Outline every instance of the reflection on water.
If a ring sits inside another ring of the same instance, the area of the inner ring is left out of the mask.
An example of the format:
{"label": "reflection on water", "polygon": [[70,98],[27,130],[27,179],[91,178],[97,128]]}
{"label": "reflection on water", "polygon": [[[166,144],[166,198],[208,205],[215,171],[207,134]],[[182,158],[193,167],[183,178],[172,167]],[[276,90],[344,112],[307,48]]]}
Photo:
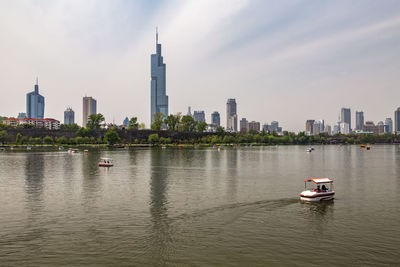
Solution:
{"label": "reflection on water", "polygon": [[163,150],[152,150],[150,154],[151,158],[150,166],[151,170],[150,179],[150,210],[152,225],[151,233],[152,238],[150,254],[157,265],[167,261],[168,251],[170,248],[171,237],[170,228],[168,217],[168,203],[167,196],[168,174],[168,169],[165,167],[168,166],[167,152]]}
{"label": "reflection on water", "polygon": [[[225,148],[220,151],[214,148],[198,149],[170,149],[90,150],[88,155],[59,152],[8,152],[0,154],[0,265],[9,266],[224,266],[309,266],[325,265],[332,266],[377,265],[398,266],[399,215],[400,148],[392,146],[374,146],[370,151],[362,150],[357,146],[316,146],[313,153],[306,153],[303,146]],[[305,177],[323,176],[333,177],[336,201],[321,203],[304,203],[299,201],[299,193],[303,190]],[[99,168],[97,164],[102,156],[113,158],[115,165],[111,168]],[[311,252],[318,251],[318,257],[309,257]]]}

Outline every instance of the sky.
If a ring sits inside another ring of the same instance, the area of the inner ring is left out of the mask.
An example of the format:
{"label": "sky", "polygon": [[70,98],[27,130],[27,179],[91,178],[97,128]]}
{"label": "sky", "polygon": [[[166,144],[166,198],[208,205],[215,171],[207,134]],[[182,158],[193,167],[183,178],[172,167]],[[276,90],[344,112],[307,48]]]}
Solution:
{"label": "sky", "polygon": [[46,100],[45,117],[63,120],[63,111],[72,106],[77,124],[82,123],[82,97],[86,95],[97,99],[97,111],[105,116],[106,121],[121,124],[124,118],[135,116],[148,127],[150,120],[150,55],[155,52],[155,27],[159,28],[159,41],[163,47],[164,62],[167,66],[167,90],[170,113],[187,113],[188,106],[206,112],[206,120],[210,123],[212,111],[220,111],[222,125],[226,126],[226,102],[228,98],[236,98],[238,117],[265,123],[277,120],[285,131],[304,131],[306,119],[325,120],[326,125],[336,123],[341,107],[351,107],[353,125],[356,110],[364,111],[365,120],[381,121],[394,116],[394,110],[400,107],[400,0],[343,0],[331,1],[309,0],[268,1],[262,0],[46,0],[17,1],[0,0],[0,116],[12,117],[26,110],[26,93],[32,91],[38,75],[40,91]]}

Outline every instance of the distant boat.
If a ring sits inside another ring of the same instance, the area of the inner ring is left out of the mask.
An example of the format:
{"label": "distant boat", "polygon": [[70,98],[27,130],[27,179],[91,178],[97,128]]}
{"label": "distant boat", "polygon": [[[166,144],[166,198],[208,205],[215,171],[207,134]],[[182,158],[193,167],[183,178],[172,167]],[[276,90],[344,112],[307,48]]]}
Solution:
{"label": "distant boat", "polygon": [[313,149],[309,148],[305,151],[308,152],[312,152],[312,150]]}
{"label": "distant boat", "polygon": [[113,165],[113,160],[109,158],[101,158],[100,162],[98,163],[99,167],[112,167]]}
{"label": "distant boat", "polygon": [[84,150],[84,154],[87,155],[88,154],[88,150]]}
{"label": "distant boat", "polygon": [[371,147],[368,145],[366,147],[367,150],[370,150]]}
{"label": "distant boat", "polygon": [[79,150],[77,149],[73,149],[72,148],[71,153],[79,153]]}
{"label": "distant boat", "polygon": [[26,147],[27,150],[31,150],[31,147],[29,146]]}
{"label": "distant boat", "polygon": [[64,150],[64,148],[65,147],[61,146],[60,145],[59,150]]}
{"label": "distant boat", "polygon": [[365,145],[363,144],[359,146],[361,147],[359,148],[365,148]]}

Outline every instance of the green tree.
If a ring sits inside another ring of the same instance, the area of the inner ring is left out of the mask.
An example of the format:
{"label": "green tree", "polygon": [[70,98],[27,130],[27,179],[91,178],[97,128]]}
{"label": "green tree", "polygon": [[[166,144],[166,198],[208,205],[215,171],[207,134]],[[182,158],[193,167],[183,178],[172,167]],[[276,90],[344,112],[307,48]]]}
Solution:
{"label": "green tree", "polygon": [[165,116],[164,114],[160,112],[156,112],[153,116],[153,124],[151,125],[151,129],[154,130],[161,130],[164,120]]}
{"label": "green tree", "polygon": [[80,128],[76,131],[76,135],[82,137],[89,136],[90,132],[89,129],[81,127],[82,128]]}
{"label": "green tree", "polygon": [[225,134],[224,128],[220,126],[219,125],[216,129],[216,134],[219,136],[224,136]]}
{"label": "green tree", "polygon": [[45,136],[43,139],[43,142],[46,144],[52,144],[53,142],[53,138],[49,136]]}
{"label": "green tree", "polygon": [[205,131],[207,127],[207,123],[205,122],[198,122],[197,125],[197,132],[201,132],[199,133],[205,132]]}
{"label": "green tree", "polygon": [[61,130],[71,130],[75,131],[79,130],[80,127],[75,123],[73,124],[61,124],[60,127]]}
{"label": "green tree", "polygon": [[179,126],[179,124],[181,120],[181,114],[179,113],[175,115],[171,114],[166,118],[165,118],[164,122],[167,126],[167,129],[170,131],[177,131]]}
{"label": "green tree", "polygon": [[100,124],[104,121],[104,117],[103,115],[99,113],[100,114],[93,114],[89,116],[86,128],[90,130],[96,130],[100,129]]}
{"label": "green tree", "polygon": [[58,138],[57,137],[56,142],[59,144],[67,144],[68,141],[66,137],[62,136]]}
{"label": "green tree", "polygon": [[197,127],[197,122],[192,118],[194,117],[190,116],[187,115],[182,117],[180,127],[180,131],[187,132],[193,132],[195,131]]}
{"label": "green tree", "polygon": [[148,142],[152,144],[155,144],[159,142],[159,138],[158,134],[150,134],[148,138]]}
{"label": "green tree", "polygon": [[16,138],[16,144],[21,144],[22,134],[21,133],[17,133]]}
{"label": "green tree", "polygon": [[110,129],[112,130],[108,130],[104,137],[105,143],[106,141],[109,145],[113,145],[119,142],[120,142],[121,139],[120,138],[117,131]]}
{"label": "green tree", "polygon": [[139,123],[137,121],[137,117],[132,117],[129,121],[128,129],[131,130],[138,130],[139,127]]}
{"label": "green tree", "polygon": [[0,143],[3,144],[6,140],[8,136],[8,135],[7,131],[3,130],[1,131],[0,132]]}
{"label": "green tree", "polygon": [[145,123],[140,123],[138,128],[142,130],[145,129]]}

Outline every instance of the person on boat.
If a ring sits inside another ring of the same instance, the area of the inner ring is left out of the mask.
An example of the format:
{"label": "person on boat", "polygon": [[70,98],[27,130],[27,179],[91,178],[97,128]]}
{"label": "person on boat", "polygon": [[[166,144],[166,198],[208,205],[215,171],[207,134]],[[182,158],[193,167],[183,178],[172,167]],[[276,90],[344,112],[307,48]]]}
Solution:
{"label": "person on boat", "polygon": [[322,191],[326,192],[328,190],[326,186],[324,185],[322,185]]}
{"label": "person on boat", "polygon": [[320,192],[321,191],[320,186],[321,185],[317,185],[317,192]]}

